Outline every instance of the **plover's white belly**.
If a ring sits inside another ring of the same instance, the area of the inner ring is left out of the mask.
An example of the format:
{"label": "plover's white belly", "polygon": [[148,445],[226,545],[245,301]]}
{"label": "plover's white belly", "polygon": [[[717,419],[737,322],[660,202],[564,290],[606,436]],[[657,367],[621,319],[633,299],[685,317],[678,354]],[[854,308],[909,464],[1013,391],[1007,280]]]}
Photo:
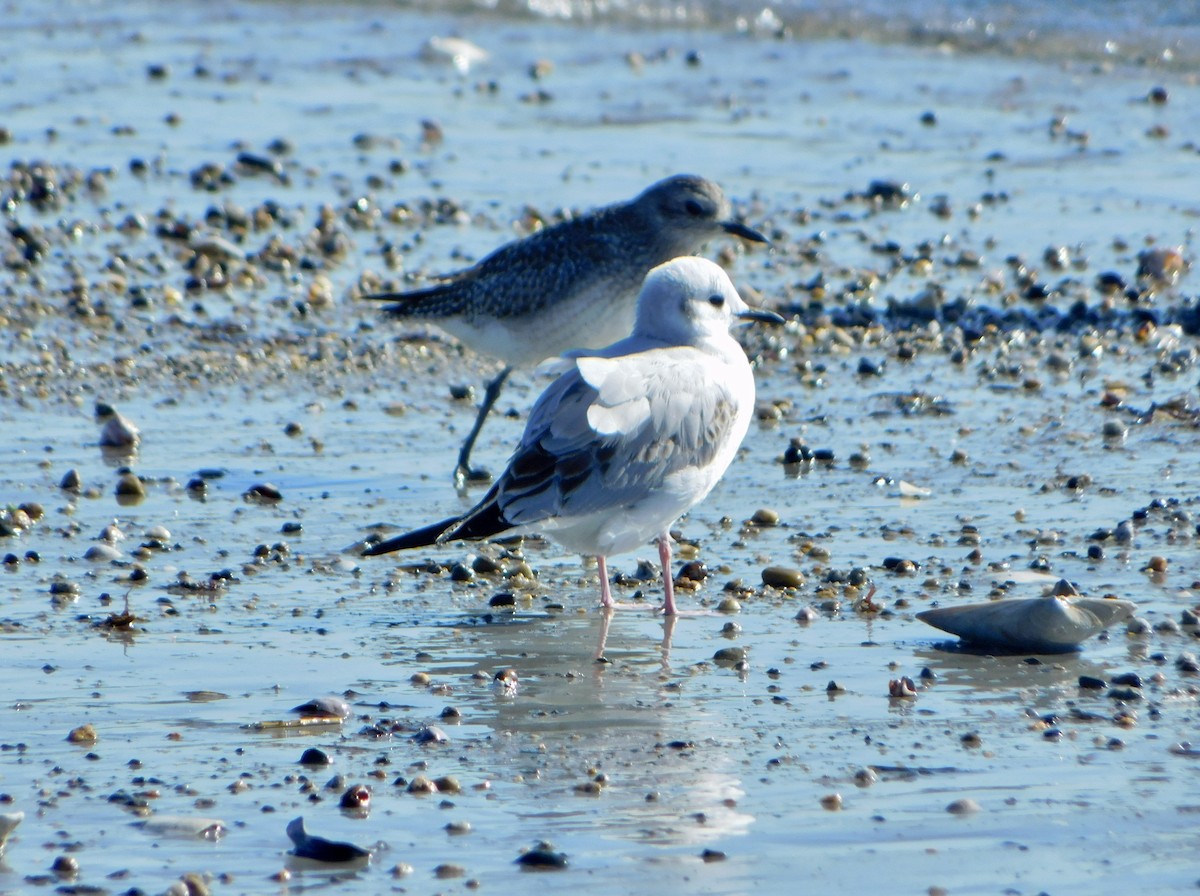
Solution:
{"label": "plover's white belly", "polygon": [[494,357],[513,367],[529,367],[577,348],[601,348],[629,335],[633,328],[636,293],[630,292],[614,296],[610,290],[591,289],[567,300],[524,313],[505,316],[480,315],[470,319],[461,316],[436,319],[432,321],[477,353]]}

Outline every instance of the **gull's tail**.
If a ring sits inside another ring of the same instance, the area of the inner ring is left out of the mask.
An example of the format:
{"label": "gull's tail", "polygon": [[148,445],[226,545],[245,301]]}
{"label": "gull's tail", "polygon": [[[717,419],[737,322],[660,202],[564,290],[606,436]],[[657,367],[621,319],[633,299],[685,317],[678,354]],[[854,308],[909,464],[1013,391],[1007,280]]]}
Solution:
{"label": "gull's tail", "polygon": [[452,517],[441,521],[394,537],[371,545],[363,550],[363,556],[375,556],[400,550],[428,546],[438,543],[442,536],[460,522],[461,517]]}
{"label": "gull's tail", "polygon": [[363,556],[375,556],[401,550],[428,546],[454,540],[480,540],[504,533],[514,526],[507,520],[495,499],[497,490],[494,486],[481,502],[463,516],[453,517],[402,534],[367,547],[362,552]]}

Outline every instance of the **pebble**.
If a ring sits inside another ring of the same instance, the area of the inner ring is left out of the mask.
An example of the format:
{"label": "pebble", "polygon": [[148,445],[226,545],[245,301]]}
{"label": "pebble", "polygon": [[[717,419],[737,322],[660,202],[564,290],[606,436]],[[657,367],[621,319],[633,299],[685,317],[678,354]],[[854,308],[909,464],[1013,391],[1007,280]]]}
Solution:
{"label": "pebble", "polygon": [[982,809],[981,805],[973,799],[969,798],[961,798],[953,801],[946,807],[946,811],[951,814],[963,816],[977,813]]}
{"label": "pebble", "polygon": [[141,499],[145,497],[147,493],[144,485],[141,479],[135,474],[131,472],[124,472],[118,479],[115,489],[115,495],[119,498],[130,498]]}
{"label": "pebble", "polygon": [[716,651],[713,656],[713,661],[721,665],[732,665],[743,662],[747,659],[747,652],[746,648],[738,646],[722,647]]}
{"label": "pebble", "polygon": [[272,504],[280,502],[283,498],[282,494],[278,488],[272,484],[268,483],[260,483],[251,486],[243,494],[243,498],[252,503]]}
{"label": "pebble", "polygon": [[761,575],[763,584],[770,587],[785,589],[793,589],[802,587],[805,582],[805,576],[800,570],[792,568],[779,566],[770,566],[763,569]]}
{"label": "pebble", "polygon": [[109,562],[117,560],[123,556],[121,551],[109,544],[96,544],[89,547],[84,554],[84,559],[93,562]]}
{"label": "pebble", "polygon": [[840,811],[843,807],[843,800],[840,794],[836,793],[832,793],[821,796],[819,801],[822,808],[828,811]]}
{"label": "pebble", "polygon": [[93,744],[98,741],[99,737],[97,730],[91,723],[86,723],[71,730],[68,734],[66,740],[72,743],[81,744]]}
{"label": "pebble", "polygon": [[761,508],[756,510],[748,522],[750,525],[758,527],[774,527],[779,525],[780,520],[780,516],[777,511],[767,508]]}
{"label": "pebble", "polygon": [[311,747],[304,750],[298,762],[302,765],[311,766],[326,766],[331,765],[333,761],[331,757],[321,749]]}
{"label": "pebble", "polygon": [[1139,617],[1133,617],[1127,622],[1126,629],[1127,634],[1134,636],[1144,636],[1150,634],[1151,630],[1151,625],[1146,619]]}
{"label": "pebble", "polygon": [[530,849],[521,853],[513,862],[524,868],[542,870],[560,870],[568,867],[568,858],[566,854],[555,850],[554,845],[546,841],[542,841]]}
{"label": "pebble", "polygon": [[449,738],[444,730],[436,726],[423,726],[410,738],[420,745],[438,744],[444,744],[449,742]]}
{"label": "pebble", "polygon": [[406,785],[406,792],[416,794],[430,794],[440,792],[435,782],[426,777],[417,775]]}
{"label": "pebble", "polygon": [[362,784],[350,786],[342,795],[339,802],[339,807],[344,810],[349,810],[361,813],[365,813],[369,808],[371,800],[371,791]]}
{"label": "pebble", "polygon": [[453,794],[461,793],[462,789],[461,783],[456,777],[447,775],[435,778],[432,783],[435,785],[437,792]]}
{"label": "pebble", "polygon": [[62,855],[55,858],[51,866],[51,870],[54,875],[61,878],[71,878],[77,876],[80,869],[78,860],[72,856]]}

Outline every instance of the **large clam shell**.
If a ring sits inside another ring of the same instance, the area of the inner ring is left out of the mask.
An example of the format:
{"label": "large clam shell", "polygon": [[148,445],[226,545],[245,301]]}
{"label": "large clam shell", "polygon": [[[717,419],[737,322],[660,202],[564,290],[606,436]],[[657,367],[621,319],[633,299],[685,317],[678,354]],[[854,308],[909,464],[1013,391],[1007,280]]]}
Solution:
{"label": "large clam shell", "polygon": [[1086,639],[1106,628],[1130,617],[1136,608],[1129,600],[1082,598],[1069,599],[1052,595],[1044,597],[1006,600],[931,609],[917,614],[918,619],[976,645],[1042,653],[1074,651]]}
{"label": "large clam shell", "polygon": [[0,813],[0,853],[3,853],[8,838],[12,832],[25,818],[25,813],[22,811],[7,813]]}
{"label": "large clam shell", "polygon": [[291,855],[301,860],[323,863],[337,863],[363,867],[370,861],[371,852],[348,842],[332,841],[322,837],[308,834],[305,829],[303,817],[297,817],[287,825],[286,833],[294,845]]}

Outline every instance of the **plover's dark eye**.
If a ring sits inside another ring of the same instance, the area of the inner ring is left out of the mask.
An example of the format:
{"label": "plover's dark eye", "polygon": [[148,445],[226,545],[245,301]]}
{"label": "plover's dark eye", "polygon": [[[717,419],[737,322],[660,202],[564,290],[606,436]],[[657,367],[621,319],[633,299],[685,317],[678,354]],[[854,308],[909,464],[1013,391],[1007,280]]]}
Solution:
{"label": "plover's dark eye", "polygon": [[725,303],[725,297],[720,294],[712,294],[708,300],[711,305],[717,308],[722,307]]}
{"label": "plover's dark eye", "polygon": [[684,208],[690,216],[697,217],[701,217],[705,215],[705,211],[701,203],[694,199],[686,201]]}

